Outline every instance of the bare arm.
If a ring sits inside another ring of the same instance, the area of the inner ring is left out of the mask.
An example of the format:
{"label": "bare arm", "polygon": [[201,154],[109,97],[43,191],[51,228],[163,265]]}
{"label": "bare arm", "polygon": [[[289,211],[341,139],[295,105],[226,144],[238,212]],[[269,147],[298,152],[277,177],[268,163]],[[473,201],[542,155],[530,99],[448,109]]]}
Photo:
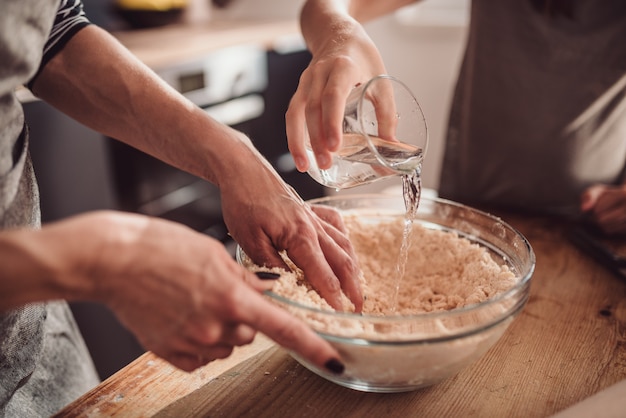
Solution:
{"label": "bare arm", "polygon": [[274,266],[284,266],[279,250],[287,250],[291,258],[311,278],[322,295],[335,307],[341,307],[339,292],[341,287],[359,309],[362,301],[356,273],[358,269],[349,241],[336,228],[317,217],[282,180],[271,166],[256,150],[245,135],[212,119],[203,111],[172,89],[139,61],[110,35],[96,26],[82,29],[45,68],[34,84],[35,93],[53,105],[91,128],[127,143],[173,165],[214,183],[220,187],[226,222],[233,236],[256,263]]}
{"label": "bare arm", "polygon": [[73,118],[97,131],[122,141],[167,162],[217,184],[228,179],[233,172],[233,157],[252,157],[255,152],[248,146],[246,138],[237,132],[212,120],[202,111],[164,82],[105,31],[95,26],[90,26],[77,33],[64,49],[48,63],[34,84],[33,90],[36,95]]}
{"label": "bare arm", "polygon": [[392,0],[388,1],[374,0],[349,0],[349,12],[354,18],[363,23],[378,17],[386,15],[402,7],[418,2],[420,0]]}
{"label": "bare arm", "polygon": [[[41,231],[17,230],[0,232],[0,265],[11,267],[0,269],[0,309],[4,310],[27,303],[58,298],[101,301],[111,308],[146,348],[188,371],[211,360],[229,355],[233,346],[248,343],[258,330],[282,345],[299,352],[322,367],[338,356],[337,352],[302,323],[264,299],[260,293],[266,286],[234,261],[219,242],[176,223],[135,215],[100,212],[75,217],[43,227]],[[164,83],[108,34],[94,25],[79,31],[44,68],[33,85],[33,91],[44,100],[91,128],[127,143],[169,163],[215,183],[220,187],[226,222],[232,235],[257,264],[282,265],[279,250],[287,250],[290,257],[305,273],[331,305],[341,309],[340,290],[344,290],[359,310],[362,303],[356,261],[350,244],[336,220],[322,219],[292,191],[242,134],[215,121]]]}

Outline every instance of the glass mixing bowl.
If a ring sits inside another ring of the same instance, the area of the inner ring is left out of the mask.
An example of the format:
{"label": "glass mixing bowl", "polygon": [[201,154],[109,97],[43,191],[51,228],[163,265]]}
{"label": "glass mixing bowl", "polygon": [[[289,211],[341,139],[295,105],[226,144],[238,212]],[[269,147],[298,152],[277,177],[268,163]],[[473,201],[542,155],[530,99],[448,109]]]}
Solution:
{"label": "glass mixing bowl", "polygon": [[[528,300],[531,277],[535,267],[535,256],[529,243],[523,235],[499,218],[461,204],[436,198],[422,197],[415,222],[429,228],[451,231],[485,248],[497,263],[506,264],[516,277],[515,284],[508,290],[483,302],[451,310],[408,315],[371,315],[329,311],[305,305],[268,291],[269,298],[308,324],[340,352],[346,371],[341,375],[335,375],[310,363],[295,353],[290,353],[298,362],[323,378],[349,388],[369,392],[405,392],[432,385],[454,375],[483,356],[499,339]],[[328,205],[344,213],[355,214],[367,222],[377,222],[405,216],[403,197],[379,194],[335,196],[311,200],[310,204]],[[239,263],[251,269],[257,268],[238,246],[236,256]]]}

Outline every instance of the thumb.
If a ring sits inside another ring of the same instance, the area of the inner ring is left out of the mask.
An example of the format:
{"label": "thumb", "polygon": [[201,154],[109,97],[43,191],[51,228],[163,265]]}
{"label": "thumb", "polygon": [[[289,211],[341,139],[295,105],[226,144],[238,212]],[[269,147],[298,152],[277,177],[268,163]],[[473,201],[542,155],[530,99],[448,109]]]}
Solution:
{"label": "thumb", "polygon": [[597,201],[600,196],[604,191],[607,187],[604,185],[593,185],[588,188],[582,193],[581,198],[581,208],[580,206],[582,212],[587,212],[593,209]]}

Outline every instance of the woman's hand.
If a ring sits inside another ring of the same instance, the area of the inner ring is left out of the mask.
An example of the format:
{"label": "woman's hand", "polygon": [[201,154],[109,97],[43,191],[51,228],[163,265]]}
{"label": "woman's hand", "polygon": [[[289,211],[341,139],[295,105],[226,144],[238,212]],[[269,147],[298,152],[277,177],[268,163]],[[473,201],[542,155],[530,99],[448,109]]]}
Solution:
{"label": "woman's hand", "polygon": [[[321,367],[340,372],[339,353],[305,324],[269,301],[261,293],[272,286],[236,263],[220,242],[179,224],[156,218],[112,212],[96,212],[78,216],[46,226],[40,231],[18,232],[11,233],[29,250],[17,252],[31,256],[22,260],[36,272],[33,277],[54,278],[54,285],[37,286],[30,282],[27,291],[40,299],[63,298],[70,300],[90,300],[106,304],[136,337],[143,347],[182,369],[190,371],[213,360],[229,356],[234,347],[250,343],[259,330],[279,344],[302,355]],[[55,294],[43,294],[37,292],[46,289],[55,289]]]}
{"label": "woman's hand", "polygon": [[582,195],[581,200],[581,209],[604,233],[612,235],[626,233],[626,183],[618,186],[613,186],[600,184],[589,187]]}
{"label": "woman's hand", "polygon": [[304,148],[308,137],[318,165],[322,169],[330,168],[331,154],[339,149],[342,139],[342,122],[346,100],[350,92],[355,86],[366,82],[374,76],[386,73],[382,59],[373,42],[359,23],[348,15],[328,15],[321,11],[315,2],[308,2],[302,12],[302,30],[313,56],[311,63],[301,76],[298,88],[291,101],[286,116],[286,127],[289,149],[299,171],[304,172],[309,168],[309,162]]}
{"label": "woman's hand", "polygon": [[[289,185],[285,184],[268,163],[263,166],[253,163],[240,168],[240,178],[245,178],[249,181],[240,181],[232,176],[232,183],[220,185],[224,219],[230,233],[246,253],[255,263],[263,266],[288,268],[280,254],[282,250],[303,271],[307,278],[325,300],[337,310],[344,310],[341,295],[341,290],[351,300],[357,312],[361,312],[363,301],[359,280],[360,270],[352,245],[345,234],[345,230],[338,212],[330,208],[312,207],[303,201]],[[248,161],[257,161],[249,157]]]}

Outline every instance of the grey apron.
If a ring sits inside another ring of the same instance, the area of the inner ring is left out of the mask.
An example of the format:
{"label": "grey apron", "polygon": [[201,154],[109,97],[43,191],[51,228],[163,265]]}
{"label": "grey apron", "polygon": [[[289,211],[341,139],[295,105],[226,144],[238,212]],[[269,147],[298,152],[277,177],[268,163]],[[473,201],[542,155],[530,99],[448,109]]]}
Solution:
{"label": "grey apron", "polygon": [[[450,115],[440,189],[440,196],[472,204],[505,206],[512,208],[577,216],[581,192],[593,183],[617,184],[625,181],[626,148],[626,3],[622,0],[546,2],[534,0],[498,1],[473,0],[468,41]],[[567,6],[564,13],[546,13],[534,4],[560,3]]]}
{"label": "grey apron", "polygon": [[[67,304],[60,301],[44,304],[32,304],[10,312],[0,312],[0,417],[39,417],[51,415],[97,384],[99,380],[88,352]],[[2,0],[0,14],[0,228],[24,227],[35,228],[40,227],[39,198],[35,178],[28,153],[28,135],[24,125],[23,111],[14,94],[15,87],[27,82],[38,68],[44,43],[50,30],[59,1],[16,0]]]}

